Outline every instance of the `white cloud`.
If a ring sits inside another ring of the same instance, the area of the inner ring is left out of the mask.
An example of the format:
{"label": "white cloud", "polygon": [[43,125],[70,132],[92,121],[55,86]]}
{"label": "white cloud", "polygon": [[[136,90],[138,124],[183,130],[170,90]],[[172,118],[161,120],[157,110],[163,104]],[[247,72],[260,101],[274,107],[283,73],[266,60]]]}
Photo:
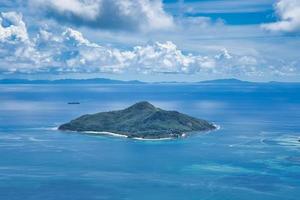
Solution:
{"label": "white cloud", "polygon": [[298,62],[291,64],[281,62],[271,65],[271,62],[255,55],[242,54],[238,55],[231,52],[224,47],[219,49],[215,54],[205,55],[188,53],[181,51],[172,41],[160,42],[154,42],[143,45],[136,46],[126,50],[121,50],[117,48],[107,47],[92,42],[85,38],[82,33],[71,28],[64,28],[64,30],[52,32],[50,27],[40,29],[35,37],[29,37],[27,32],[26,25],[22,19],[22,15],[15,13],[9,15],[1,13],[2,19],[9,19],[9,23],[5,26],[1,25],[2,36],[0,42],[0,72],[5,73],[31,73],[35,74],[42,73],[117,73],[156,74],[201,74],[227,76],[241,75],[246,76],[260,76],[264,74],[288,75],[297,73],[297,68]]}
{"label": "white cloud", "polygon": [[263,24],[262,27],[267,30],[277,32],[299,32],[300,30],[300,1],[298,0],[280,0],[276,3],[275,8],[276,12],[280,20],[277,22],[267,24]]}
{"label": "white cloud", "polygon": [[232,57],[226,48],[222,48],[224,49],[221,49],[221,53],[215,56],[215,58],[219,60],[222,59],[231,59]]}
{"label": "white cloud", "polygon": [[[28,41],[28,35],[27,31],[26,26],[22,19],[22,14],[15,12],[1,12],[0,15],[0,40],[1,42],[5,41],[8,42],[13,42],[17,40],[18,40],[23,42]],[[5,25],[5,26],[3,25],[4,23]]]}
{"label": "white cloud", "polygon": [[32,6],[36,6],[39,8],[43,8],[43,12],[48,16],[58,20],[81,26],[87,26],[91,28],[113,29],[126,30],[136,30],[149,31],[154,30],[167,29],[173,26],[173,18],[163,10],[163,5],[161,0],[113,0],[115,1],[107,0],[67,0],[63,1],[59,0],[50,0],[46,1],[42,0],[30,0]]}
{"label": "white cloud", "polygon": [[0,50],[1,65],[0,70],[13,73],[16,72],[27,72],[28,68],[33,68],[38,71],[41,60],[43,59],[39,51],[36,50],[35,45],[30,39],[27,30],[26,25],[22,18],[23,18],[21,13],[13,12],[2,12],[0,16],[0,46],[1,52]]}
{"label": "white cloud", "polygon": [[189,68],[193,65],[195,61],[195,57],[191,55],[183,55],[181,51],[177,49],[176,45],[169,41],[165,43],[155,42],[156,43],[149,44],[145,46],[140,46],[134,47],[133,53],[135,54],[133,61],[134,65],[138,67],[138,71],[142,71],[144,73],[156,72],[157,73],[189,73]]}
{"label": "white cloud", "polygon": [[83,0],[85,1],[77,0],[63,0],[65,1],[57,0],[51,0],[47,1],[41,0],[35,0],[34,3],[40,4],[50,9],[54,10],[58,13],[62,15],[67,14],[69,13],[74,15],[75,16],[83,18],[87,20],[95,20],[100,10],[100,5],[101,1],[97,0]]}
{"label": "white cloud", "polygon": [[73,29],[69,28],[67,28],[62,34],[66,42],[72,45],[78,46],[82,45],[91,46],[97,47],[98,45],[94,43],[91,43],[90,41],[83,37],[82,33]]}
{"label": "white cloud", "polygon": [[238,59],[238,63],[243,66],[248,65],[256,66],[257,64],[257,59],[253,57],[249,56],[243,56]]}

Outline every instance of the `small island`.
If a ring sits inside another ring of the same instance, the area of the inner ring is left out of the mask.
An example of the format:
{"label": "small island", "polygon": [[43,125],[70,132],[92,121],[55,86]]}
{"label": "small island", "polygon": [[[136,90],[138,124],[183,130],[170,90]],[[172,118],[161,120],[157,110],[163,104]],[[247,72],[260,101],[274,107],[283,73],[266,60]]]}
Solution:
{"label": "small island", "polygon": [[184,137],[193,132],[216,130],[216,126],[211,123],[204,120],[195,118],[175,111],[167,111],[156,107],[148,102],[144,101],[135,104],[125,109],[116,111],[104,112],[84,115],[65,124],[59,126],[59,130],[68,131],[73,131],[97,134],[109,134],[138,139],[167,139]]}

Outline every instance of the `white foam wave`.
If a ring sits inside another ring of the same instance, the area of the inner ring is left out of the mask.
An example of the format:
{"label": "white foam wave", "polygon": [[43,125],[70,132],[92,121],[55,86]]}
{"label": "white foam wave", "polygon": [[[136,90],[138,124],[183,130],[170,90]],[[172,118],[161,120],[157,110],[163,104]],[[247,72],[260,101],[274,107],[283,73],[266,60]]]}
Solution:
{"label": "white foam wave", "polygon": [[215,123],[212,123],[215,128],[216,126],[216,130],[220,130],[221,128],[221,126]]}
{"label": "white foam wave", "polygon": [[131,139],[146,141],[159,141],[170,140],[175,139],[170,137],[162,138],[156,138],[158,139],[154,138],[156,139],[152,138],[154,139],[148,138],[144,138],[134,137]]}
{"label": "white foam wave", "polygon": [[84,131],[83,133],[89,134],[104,135],[108,135],[117,137],[121,137],[128,138],[128,136],[120,134],[109,132],[104,132],[90,131]]}
{"label": "white foam wave", "polygon": [[28,140],[30,141],[39,142],[43,142],[48,141],[50,140],[46,140],[38,139],[34,137],[29,137]]}
{"label": "white foam wave", "polygon": [[21,140],[22,138],[23,137],[15,136],[11,136],[8,135],[4,136],[0,136],[0,140]]}
{"label": "white foam wave", "polygon": [[56,127],[42,127],[28,128],[31,130],[49,130],[54,131],[58,130],[58,129],[57,125]]}

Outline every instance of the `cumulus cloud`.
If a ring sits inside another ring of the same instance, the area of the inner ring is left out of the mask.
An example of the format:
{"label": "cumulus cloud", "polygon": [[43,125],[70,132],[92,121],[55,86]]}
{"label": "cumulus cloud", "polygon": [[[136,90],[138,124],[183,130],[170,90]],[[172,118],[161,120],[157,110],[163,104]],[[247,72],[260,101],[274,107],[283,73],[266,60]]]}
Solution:
{"label": "cumulus cloud", "polygon": [[163,43],[157,42],[149,44],[145,46],[140,46],[134,47],[133,52],[134,56],[132,60],[135,66],[138,66],[136,70],[146,73],[150,73],[154,72],[163,73],[188,73],[190,69],[191,65],[195,64],[195,58],[191,55],[185,55],[179,50],[178,50],[176,45],[169,41]]}
{"label": "cumulus cloud", "polygon": [[[34,43],[30,39],[27,30],[26,25],[22,18],[23,18],[21,13],[13,12],[2,12],[0,15],[0,51],[1,65],[0,70],[7,72],[16,72],[16,71],[20,72],[27,71],[28,67],[36,66],[40,65],[38,61],[42,60],[40,53],[36,49]],[[38,68],[37,66],[33,68]]]}
{"label": "cumulus cloud", "polygon": [[94,43],[91,43],[90,41],[83,37],[82,33],[71,28],[67,28],[62,34],[62,35],[66,42],[72,45],[78,46],[83,45],[89,46],[93,46],[97,47],[98,45]]}
{"label": "cumulus cloud", "polygon": [[18,40],[23,42],[28,41],[28,35],[26,26],[22,19],[22,14],[15,12],[1,12],[0,15],[0,41],[5,42],[3,41],[9,42],[13,42],[17,40]]}
{"label": "cumulus cloud", "polygon": [[107,47],[93,42],[84,37],[82,33],[74,29],[66,27],[59,31],[51,32],[52,28],[47,27],[41,28],[35,36],[29,36],[25,23],[22,19],[22,15],[14,12],[9,13],[1,13],[1,20],[6,20],[0,27],[0,73],[31,73],[35,74],[42,73],[123,73],[152,74],[186,74],[231,75],[255,76],[272,73],[276,75],[283,75],[297,73],[297,68],[298,62],[292,64],[280,63],[271,66],[269,61],[252,55],[238,55],[231,53],[227,48],[221,48],[216,54],[210,55],[202,55],[182,52],[172,41],[158,42],[153,42],[143,45],[133,47],[127,50],[121,50],[117,48]]}
{"label": "cumulus cloud", "polygon": [[277,32],[286,32],[290,33],[295,32],[299,32],[300,30],[300,1],[298,0],[279,0],[275,5],[276,14],[278,15],[279,19],[279,21],[273,23],[263,24],[262,27],[267,30]]}
{"label": "cumulus cloud", "polygon": [[87,26],[93,28],[125,30],[137,30],[148,31],[154,30],[167,29],[173,26],[173,18],[164,11],[162,1],[160,0],[113,0],[115,1],[107,0],[66,0],[62,1],[58,0],[50,0],[46,1],[42,0],[30,0],[32,6],[36,6],[49,16],[60,21],[64,21],[68,23],[80,26]]}

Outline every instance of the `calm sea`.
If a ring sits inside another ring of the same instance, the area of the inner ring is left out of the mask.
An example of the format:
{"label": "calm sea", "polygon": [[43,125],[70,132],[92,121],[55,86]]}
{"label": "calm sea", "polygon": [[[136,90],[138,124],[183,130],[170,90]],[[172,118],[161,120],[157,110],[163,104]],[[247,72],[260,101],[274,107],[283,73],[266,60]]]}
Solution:
{"label": "calm sea", "polygon": [[[241,85],[237,84],[225,85],[203,85],[164,84],[160,85],[0,85],[0,200],[116,200],[120,199],[137,200],[267,200],[299,200],[300,193],[300,85],[274,84]],[[59,132],[54,128],[59,125],[83,114],[122,109],[140,100],[146,100],[163,109],[179,111],[200,118],[206,119],[220,125],[222,129],[205,134],[201,133],[184,139],[165,141],[138,141],[129,139]],[[69,105],[66,103],[79,101],[80,105]]]}

